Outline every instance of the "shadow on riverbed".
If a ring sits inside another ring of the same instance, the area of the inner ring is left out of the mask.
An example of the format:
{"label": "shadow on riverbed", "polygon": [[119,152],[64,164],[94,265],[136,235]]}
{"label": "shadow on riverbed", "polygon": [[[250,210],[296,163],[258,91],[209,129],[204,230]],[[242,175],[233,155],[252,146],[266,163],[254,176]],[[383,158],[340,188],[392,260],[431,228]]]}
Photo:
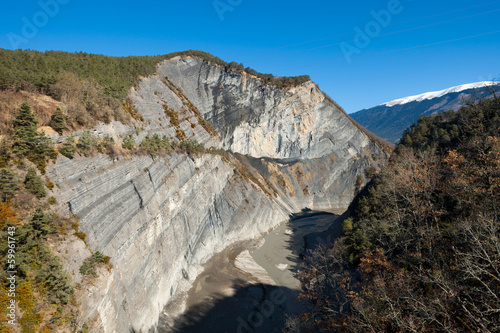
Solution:
{"label": "shadow on riverbed", "polygon": [[347,218],[349,213],[346,211],[341,215],[323,211],[316,211],[306,208],[299,213],[291,214],[290,219],[287,223],[288,228],[293,231],[286,243],[288,249],[294,253],[295,257],[287,259],[297,264],[290,268],[293,272],[297,272],[303,257],[310,251],[315,250],[319,245],[331,247],[335,240],[342,236],[342,224],[345,218]]}
{"label": "shadow on riverbed", "polygon": [[[260,244],[255,248],[249,243],[226,249],[208,261],[204,270],[196,279],[186,298],[187,309],[181,316],[175,317],[176,312],[166,309],[160,317],[157,333],[173,332],[178,333],[190,332],[217,333],[231,332],[238,333],[263,332],[282,332],[286,316],[304,312],[308,305],[296,299],[300,292],[300,284],[294,275],[300,267],[301,257],[306,254],[307,249],[314,249],[318,244],[329,245],[341,234],[343,216],[321,211],[305,210],[299,213],[291,215],[289,221],[281,225],[263,237],[262,242],[258,241],[252,244]],[[245,250],[249,250],[256,263],[265,269],[278,286],[255,283],[251,271],[237,269],[234,264],[237,257]]]}
{"label": "shadow on riverbed", "polygon": [[208,333],[212,332],[222,333],[226,332],[237,333],[264,332],[281,332],[285,321],[285,315],[295,311],[290,304],[295,303],[299,291],[286,288],[260,284],[249,284],[242,280],[233,280],[232,287],[235,293],[231,296],[215,295],[206,298],[191,306],[182,316],[178,318],[170,325],[164,322],[159,323],[158,332],[193,333]]}

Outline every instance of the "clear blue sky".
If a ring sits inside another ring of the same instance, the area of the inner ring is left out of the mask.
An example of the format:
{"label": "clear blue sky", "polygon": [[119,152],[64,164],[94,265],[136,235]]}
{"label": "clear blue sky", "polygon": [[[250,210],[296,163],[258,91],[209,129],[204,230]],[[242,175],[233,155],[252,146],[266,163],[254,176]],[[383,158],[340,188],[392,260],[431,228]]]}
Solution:
{"label": "clear blue sky", "polygon": [[[500,1],[428,0],[383,0],[329,1],[197,0],[187,1],[145,0],[141,1],[49,0],[3,1],[0,17],[0,48],[17,49],[80,51],[118,56],[163,54],[188,49],[204,50],[228,61],[238,61],[261,72],[282,76],[308,74],[327,93],[350,113],[398,98],[467,83],[500,78]],[[367,32],[367,27],[372,38],[359,40],[355,45],[356,31]],[[389,13],[376,20],[371,11]],[[45,9],[50,15],[44,14],[42,3],[52,4]],[[37,31],[29,30],[29,24],[33,24]],[[57,9],[53,5],[53,1],[60,1]]]}

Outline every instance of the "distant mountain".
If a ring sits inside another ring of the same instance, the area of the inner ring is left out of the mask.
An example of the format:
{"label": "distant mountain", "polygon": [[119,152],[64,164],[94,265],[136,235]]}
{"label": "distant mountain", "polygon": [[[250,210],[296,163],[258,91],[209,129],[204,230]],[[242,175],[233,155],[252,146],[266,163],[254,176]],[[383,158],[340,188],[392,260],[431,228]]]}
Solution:
{"label": "distant mountain", "polygon": [[500,82],[486,81],[462,85],[439,91],[431,92],[399,99],[370,108],[359,111],[350,115],[354,120],[378,136],[391,142],[395,142],[399,140],[404,130],[418,120],[421,115],[429,115],[434,114],[451,109],[456,110],[463,106],[465,101],[472,98],[479,99],[492,98],[494,90],[500,98]]}

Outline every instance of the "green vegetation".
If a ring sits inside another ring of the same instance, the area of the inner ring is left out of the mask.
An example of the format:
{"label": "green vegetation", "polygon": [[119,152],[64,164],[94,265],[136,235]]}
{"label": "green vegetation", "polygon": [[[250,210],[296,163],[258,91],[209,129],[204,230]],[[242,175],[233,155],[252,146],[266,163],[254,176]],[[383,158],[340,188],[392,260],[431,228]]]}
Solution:
{"label": "green vegetation", "polygon": [[497,246],[500,233],[500,101],[492,100],[471,105],[456,112],[449,111],[436,116],[420,118],[417,124],[407,130],[389,162],[355,200],[351,207],[351,217],[343,222],[344,237],[336,241],[332,248],[321,248],[306,260],[300,276],[304,289],[302,297],[311,301],[313,308],[300,316],[303,331],[314,329],[324,332],[411,332],[494,332],[498,330],[500,253]]}
{"label": "green vegetation", "polygon": [[93,139],[89,130],[85,130],[82,134],[79,139],[77,145],[78,150],[86,157],[90,156],[91,152],[92,146],[95,146],[95,140]]}
{"label": "green vegetation", "polygon": [[65,127],[65,118],[63,113],[61,109],[58,107],[51,117],[51,119],[49,123],[49,126],[53,128],[56,132],[62,135]]}
{"label": "green vegetation", "polygon": [[59,153],[71,159],[74,157],[75,151],[76,149],[75,140],[73,136],[70,136],[66,138],[66,139],[60,147],[59,149]]}
{"label": "green vegetation", "polygon": [[92,275],[93,277],[97,277],[97,273],[95,270],[97,264],[102,263],[107,265],[110,266],[110,260],[111,258],[107,256],[104,256],[101,252],[97,251],[98,252],[93,253],[89,258],[85,259],[81,267],[80,268],[80,273],[83,275]]}
{"label": "green vegetation", "polygon": [[189,154],[198,155],[203,152],[205,152],[205,148],[203,144],[199,143],[195,140],[189,140],[181,142],[180,147],[183,151]]}
{"label": "green vegetation", "polygon": [[[63,269],[58,257],[52,254],[47,245],[48,236],[55,233],[58,228],[57,224],[59,220],[54,218],[54,214],[49,216],[41,207],[36,208],[29,219],[25,222],[19,219],[16,212],[11,209],[10,205],[3,203],[0,206],[0,237],[5,240],[9,236],[16,239],[15,258],[15,268],[17,275],[16,283],[18,287],[16,294],[16,299],[23,310],[19,322],[23,332],[34,332],[34,327],[40,327],[43,323],[44,317],[48,312],[53,313],[53,309],[57,308],[57,312],[53,315],[52,319],[63,313],[71,312],[67,306],[74,292],[73,288],[70,283],[70,278]],[[8,275],[5,271],[9,270],[7,258],[9,246],[7,242],[1,242],[0,247],[0,257],[2,264],[0,271],[0,277],[4,282]],[[0,322],[0,329],[5,330],[4,322]],[[65,316],[71,320],[73,316]]]}
{"label": "green vegetation", "polygon": [[[0,199],[0,238],[5,239],[9,237],[16,239],[16,259],[14,268],[18,273],[16,298],[23,312],[19,314],[19,327],[22,332],[32,332],[40,330],[44,332],[55,331],[55,326],[68,327],[78,314],[74,310],[73,288],[70,283],[71,279],[64,270],[57,256],[52,253],[47,243],[53,241],[53,237],[63,237],[68,233],[67,220],[52,212],[43,210],[56,203],[56,197],[45,198],[47,194],[42,178],[33,164],[43,173],[48,161],[57,157],[57,153],[51,140],[43,134],[37,131],[38,120],[27,103],[22,103],[12,122],[13,132],[7,132],[0,144]],[[3,241],[0,245],[0,279],[6,282],[7,272],[13,268],[8,266],[9,243]],[[67,141],[60,145],[58,151],[72,158],[77,151],[73,137],[69,137]],[[0,331],[8,332],[3,309],[0,313]],[[52,117],[54,127],[61,129],[59,119],[57,110]],[[0,284],[1,294],[0,303],[5,302],[5,284]],[[55,186],[51,181],[46,185],[50,189]],[[77,237],[81,236],[77,227],[74,233]],[[106,145],[111,139],[105,137]]]}
{"label": "green vegetation", "polygon": [[30,167],[25,177],[24,182],[26,188],[30,193],[34,194],[37,198],[41,198],[46,196],[46,193],[44,184],[42,179],[37,173],[36,169],[32,167]]}
{"label": "green vegetation", "polygon": [[0,192],[1,198],[4,202],[8,201],[20,187],[18,178],[14,172],[11,169],[5,168],[0,170]]}
{"label": "green vegetation", "polygon": [[58,257],[54,256],[50,256],[38,273],[35,279],[48,294],[48,300],[53,304],[68,304],[70,296],[74,293],[74,290],[70,283],[71,279],[64,271],[62,264],[60,262]]}
{"label": "green vegetation", "polygon": [[311,80],[309,76],[305,75],[293,77],[276,77],[271,74],[266,74],[260,73],[248,67],[246,69],[243,64],[239,64],[233,61],[233,62],[228,63],[217,57],[205,52],[196,50],[189,50],[187,51],[175,52],[165,56],[165,59],[171,59],[178,56],[184,57],[187,56],[192,56],[200,58],[210,63],[218,65],[223,67],[227,70],[240,73],[244,72],[248,74],[253,75],[261,79],[266,84],[270,84],[282,88],[297,86]]}
{"label": "green vegetation", "polygon": [[158,63],[179,56],[193,56],[201,58],[210,63],[222,66],[231,71],[242,72],[257,76],[267,84],[272,84],[282,88],[301,84],[310,80],[309,76],[289,77],[276,77],[271,74],[263,74],[249,68],[244,69],[243,65],[234,62],[228,63],[206,52],[193,50],[172,53],[167,55],[147,56],[113,57],[94,54],[80,53],[72,53],[53,51],[41,52],[30,50],[19,50],[13,51],[0,49],[0,90],[12,89],[35,90],[47,94],[59,97],[55,88],[58,83],[62,85],[75,80],[66,80],[60,76],[71,72],[77,80],[87,84],[95,82],[94,86],[103,89],[104,94],[109,96],[116,101],[124,101],[129,89],[136,83],[138,76],[146,76],[154,74]]}
{"label": "green vegetation", "polygon": [[146,136],[141,142],[139,146],[140,148],[144,149],[147,153],[153,157],[156,157],[161,150],[163,150],[168,151],[171,147],[170,140],[165,136],[164,135],[162,139],[158,134],[154,134],[152,137]]}
{"label": "green vegetation", "polygon": [[15,131],[13,139],[14,139],[13,149],[14,153],[20,156],[25,156],[35,148],[35,143],[39,137],[39,133],[37,131],[37,126],[38,120],[34,114],[32,113],[31,108],[27,103],[23,103],[20,107],[18,113],[13,121],[13,126]]}
{"label": "green vegetation", "polygon": [[42,173],[44,173],[47,162],[47,160],[56,158],[57,154],[53,148],[53,144],[50,138],[39,132],[37,132],[37,126],[38,120],[32,112],[30,107],[27,103],[23,103],[20,107],[19,112],[12,122],[15,131],[12,140],[12,151],[20,160],[24,157],[36,164]]}
{"label": "green vegetation", "polygon": [[99,153],[109,154],[112,155],[112,151],[115,143],[113,136],[112,138],[109,134],[105,134],[107,135],[101,139],[100,140],[96,138],[93,142],[94,146]]}
{"label": "green vegetation", "polygon": [[133,150],[135,147],[135,139],[133,138],[133,134],[128,134],[130,135],[125,136],[122,142],[122,146],[124,149]]}
{"label": "green vegetation", "polygon": [[72,73],[81,80],[95,80],[98,85],[102,87],[107,95],[119,100],[124,100],[129,88],[133,86],[139,75],[147,76],[154,73],[156,64],[163,60],[165,56],[149,56],[111,57],[102,55],[82,53],[72,53],[53,51],[41,52],[29,50],[19,50],[13,51],[0,49],[0,89],[20,89],[29,90],[36,89],[42,93],[51,94],[53,85],[59,81],[58,76],[66,72]]}

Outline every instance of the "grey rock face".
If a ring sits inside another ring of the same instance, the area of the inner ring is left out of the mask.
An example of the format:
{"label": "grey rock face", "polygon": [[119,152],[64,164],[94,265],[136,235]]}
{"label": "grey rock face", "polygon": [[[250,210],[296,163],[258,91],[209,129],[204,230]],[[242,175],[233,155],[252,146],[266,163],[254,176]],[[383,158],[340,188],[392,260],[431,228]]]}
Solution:
{"label": "grey rock face", "polygon": [[222,144],[225,149],[235,152],[256,157],[309,159],[322,157],[333,152],[345,156],[349,148],[360,149],[368,145],[369,139],[357,129],[347,117],[331,103],[327,102],[324,95],[313,82],[309,82],[291,89],[281,90],[274,86],[266,86],[257,78],[228,71],[222,67],[210,65],[199,58],[183,58],[179,57],[162,63],[158,68],[158,77],[167,76],[197,106],[204,117],[213,123],[222,137]]}
{"label": "grey rock face", "polygon": [[[263,85],[257,78],[225,71],[223,67],[210,65],[198,58],[177,58],[159,64],[156,75],[143,79],[129,95],[144,120],[134,123],[138,131],[137,142],[148,134],[166,135],[176,142],[180,130],[190,139],[248,156],[237,155],[238,161],[254,178],[237,173],[235,164],[213,154],[205,154],[195,157],[173,152],[170,157],[153,159],[146,156],[133,156],[114,159],[101,154],[90,158],[77,157],[73,161],[61,156],[47,173],[58,186],[55,191],[59,202],[64,202],[67,212],[79,215],[81,228],[87,235],[87,241],[91,249],[112,257],[113,268],[111,273],[99,279],[82,302],[83,319],[92,321],[92,330],[106,332],[146,332],[155,327],[160,312],[169,301],[188,289],[206,261],[215,253],[235,242],[257,237],[287,219],[289,214],[306,207],[319,209],[345,207],[353,200],[355,176],[374,163],[372,156],[384,156],[383,152],[339,110],[325,99],[324,94],[311,82],[292,89],[283,90]],[[131,126],[115,126],[122,135],[136,132]],[[209,120],[218,133],[214,135],[199,116]],[[166,113],[167,108],[178,116],[177,123]]]}

